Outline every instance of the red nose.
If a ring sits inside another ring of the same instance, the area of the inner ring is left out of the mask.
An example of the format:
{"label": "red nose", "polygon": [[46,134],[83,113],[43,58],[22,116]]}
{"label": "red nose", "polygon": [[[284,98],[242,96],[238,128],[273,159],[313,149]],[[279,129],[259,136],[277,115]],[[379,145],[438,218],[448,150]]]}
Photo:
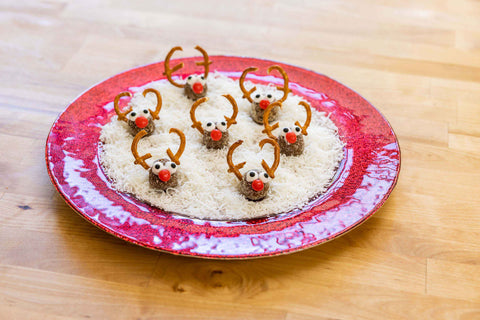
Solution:
{"label": "red nose", "polygon": [[135,121],[136,126],[140,128],[145,128],[148,124],[148,119],[145,117],[140,116],[136,118]]}
{"label": "red nose", "polygon": [[259,104],[260,108],[264,110],[269,106],[270,102],[269,100],[263,99],[265,100],[261,100]]}
{"label": "red nose", "polygon": [[203,85],[199,82],[195,82],[197,83],[194,83],[192,88],[195,93],[198,94],[202,93],[203,91]]}
{"label": "red nose", "polygon": [[164,169],[160,171],[158,175],[160,180],[164,182],[166,182],[170,179],[171,175],[169,171],[165,169]]}
{"label": "red nose", "polygon": [[257,179],[252,182],[252,186],[253,190],[258,191],[264,190],[263,189],[264,187],[264,183],[259,179]]}
{"label": "red nose", "polygon": [[288,142],[292,144],[296,142],[297,138],[297,137],[294,132],[289,132],[286,134],[286,138],[287,142]]}
{"label": "red nose", "polygon": [[222,132],[220,130],[216,129],[215,129],[213,130],[212,130],[210,135],[211,135],[212,140],[217,141],[219,141],[222,137]]}

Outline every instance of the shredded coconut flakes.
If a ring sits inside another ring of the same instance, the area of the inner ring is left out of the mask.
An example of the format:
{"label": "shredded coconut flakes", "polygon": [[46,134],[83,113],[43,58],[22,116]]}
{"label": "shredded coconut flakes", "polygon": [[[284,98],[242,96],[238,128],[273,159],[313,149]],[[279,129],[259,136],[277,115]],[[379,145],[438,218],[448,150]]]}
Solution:
{"label": "shredded coconut flakes", "polygon": [[[312,108],[312,120],[305,141],[305,150],[301,156],[293,157],[281,156],[280,164],[276,172],[267,197],[263,201],[255,202],[247,200],[238,190],[239,181],[234,174],[227,172],[228,166],[226,159],[228,148],[217,150],[206,149],[202,142],[202,137],[196,129],[192,128],[189,112],[192,102],[184,96],[182,89],[173,86],[165,80],[160,80],[148,84],[142,87],[129,89],[135,93],[130,103],[135,111],[148,107],[154,109],[157,101],[152,93],[145,97],[140,93],[147,88],[154,88],[161,92],[163,103],[159,120],[155,120],[156,130],[151,136],[141,139],[138,144],[138,151],[140,155],[151,153],[153,157],[145,161],[150,165],[158,158],[168,158],[166,151],[170,147],[174,153],[179,145],[178,135],[167,133],[173,127],[182,130],[186,137],[186,148],[180,160],[181,163],[177,171],[179,175],[179,186],[165,192],[152,189],[149,184],[147,171],[142,166],[134,164],[134,158],[131,152],[132,135],[128,132],[126,123],[113,116],[110,122],[102,128],[101,137],[100,159],[104,170],[118,191],[129,193],[149,204],[167,211],[202,219],[229,220],[241,220],[287,212],[305,205],[308,200],[323,193],[328,187],[343,156],[343,144],[337,135],[337,129],[327,115]],[[267,136],[261,132],[264,128],[253,121],[250,116],[251,103],[242,98],[242,94],[236,81],[218,73],[212,73],[208,78],[208,90],[209,101],[199,106],[196,113],[197,120],[204,124],[208,121],[223,121],[223,115],[231,116],[232,110],[230,104],[221,94],[231,94],[237,102],[239,110],[236,125],[232,125],[229,129],[230,138],[229,145],[240,139],[244,140],[243,144],[234,151],[233,158],[234,163],[247,162],[241,173],[255,168],[262,169],[261,164],[263,158],[270,166],[274,160],[273,147],[267,144],[261,152],[258,142]],[[279,120],[280,128],[272,132],[276,136],[284,126],[292,127],[295,121],[304,122],[306,115],[303,107],[298,105],[302,98],[290,93],[281,110]],[[275,95],[280,96],[282,92],[276,92],[275,87],[256,84],[257,88],[271,91]],[[108,110],[113,110],[113,102],[104,106]],[[246,81],[247,90],[253,85]]]}

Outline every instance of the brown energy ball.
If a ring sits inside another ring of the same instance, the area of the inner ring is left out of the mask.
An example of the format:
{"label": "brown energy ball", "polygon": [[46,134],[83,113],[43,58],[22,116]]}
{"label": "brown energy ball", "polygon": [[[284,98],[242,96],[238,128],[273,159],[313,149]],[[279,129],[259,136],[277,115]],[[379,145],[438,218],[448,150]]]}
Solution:
{"label": "brown energy ball", "polygon": [[[263,125],[263,118],[265,111],[265,110],[261,108],[260,103],[259,103],[253,102],[255,103],[252,103],[251,115],[253,120],[257,123]],[[279,114],[279,107],[274,107],[270,112],[270,113],[268,117],[269,122],[273,122],[274,121],[278,118]]]}
{"label": "brown energy ball", "polygon": [[149,170],[149,182],[151,187],[157,189],[165,191],[166,189],[171,188],[178,186],[178,179],[176,171],[178,167],[175,163],[166,158],[162,158],[155,161],[152,166]]}
{"label": "brown energy ball", "polygon": [[266,172],[260,170],[254,169],[248,171],[244,174],[241,182],[240,183],[240,192],[248,199],[252,201],[258,201],[264,199],[267,195],[268,191],[270,187],[270,178]]}
{"label": "brown energy ball", "polygon": [[[270,104],[276,101],[272,94],[268,93],[257,93],[252,96],[253,103],[252,101],[251,115],[253,120],[257,123],[263,125],[263,118],[265,111]],[[279,107],[274,107],[270,112],[268,119],[270,123],[274,121],[278,118],[279,112]]]}
{"label": "brown energy ball", "polygon": [[305,144],[303,136],[299,127],[295,126],[296,127],[290,128],[286,127],[282,129],[282,133],[277,140],[280,147],[280,153],[289,156],[298,156],[303,153]]}
{"label": "brown energy ball", "polygon": [[127,121],[127,125],[128,123],[130,133],[134,136],[139,132],[144,129],[147,133],[146,137],[147,136],[151,135],[155,130],[156,127],[155,126],[153,119],[149,119],[148,122],[147,126],[143,128],[138,127],[135,121],[128,119]]}
{"label": "brown energy ball", "polygon": [[227,125],[225,121],[219,122],[207,122],[205,126],[203,135],[202,140],[203,144],[209,149],[222,149],[228,145],[229,138],[229,134],[227,129]]}
{"label": "brown energy ball", "polygon": [[148,109],[144,109],[137,111],[134,110],[128,113],[127,117],[127,123],[129,127],[130,133],[134,136],[140,132],[140,131],[145,130],[147,134],[147,136],[153,133],[155,129],[154,121]]}
{"label": "brown energy ball", "polygon": [[187,77],[187,80],[184,87],[184,92],[186,96],[190,99],[195,101],[200,98],[202,98],[206,96],[208,90],[208,86],[206,82],[206,80],[203,75],[201,76],[195,75],[191,75]]}

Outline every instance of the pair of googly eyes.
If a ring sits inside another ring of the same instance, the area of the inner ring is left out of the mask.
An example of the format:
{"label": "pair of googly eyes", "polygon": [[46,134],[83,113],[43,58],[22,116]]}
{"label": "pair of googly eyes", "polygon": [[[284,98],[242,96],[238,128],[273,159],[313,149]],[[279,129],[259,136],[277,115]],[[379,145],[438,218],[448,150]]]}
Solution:
{"label": "pair of googly eyes", "polygon": [[169,171],[171,175],[172,174],[175,173],[178,167],[178,165],[173,162],[166,162],[165,164],[161,163],[163,162],[157,161],[153,164],[152,168],[152,172],[155,174],[158,174],[161,170],[165,169]]}
{"label": "pair of googly eyes", "polygon": [[207,122],[205,125],[204,129],[208,132],[210,132],[214,130],[215,129],[217,129],[223,132],[225,132],[227,129],[227,123],[224,121],[220,121],[222,122]]}
{"label": "pair of googly eyes", "polygon": [[292,128],[284,127],[282,130],[282,134],[284,137],[287,133],[291,132],[293,132],[298,136],[301,132],[301,128],[297,126],[295,126]]}
{"label": "pair of googly eyes", "polygon": [[189,77],[188,75],[186,82],[190,85],[192,86],[194,83],[199,82],[203,85],[207,84],[206,83],[206,80],[204,76],[202,75],[190,75]]}
{"label": "pair of googly eyes", "polygon": [[144,116],[144,117],[148,116],[149,112],[147,109],[144,109],[139,112],[133,111],[132,111],[128,114],[128,118],[133,121],[138,117],[140,116]]}
{"label": "pair of googly eyes", "polygon": [[261,101],[266,99],[267,100],[270,102],[272,102],[274,98],[272,94],[266,94],[257,93],[257,94],[253,96],[253,98],[254,102],[259,103]]}
{"label": "pair of googly eyes", "polygon": [[265,172],[261,172],[260,174],[255,171],[251,170],[252,171],[247,172],[246,177],[246,181],[248,182],[252,182],[258,179],[259,179],[264,183],[266,183],[270,181],[270,179],[269,175]]}

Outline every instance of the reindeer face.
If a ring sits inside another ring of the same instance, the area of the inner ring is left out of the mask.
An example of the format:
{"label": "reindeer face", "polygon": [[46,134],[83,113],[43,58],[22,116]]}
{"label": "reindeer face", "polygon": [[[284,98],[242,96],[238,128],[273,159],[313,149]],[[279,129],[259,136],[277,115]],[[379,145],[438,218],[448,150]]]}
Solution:
{"label": "reindeer face", "polygon": [[212,121],[206,122],[203,126],[201,122],[196,119],[195,112],[198,106],[205,102],[210,98],[204,97],[199,99],[192,104],[190,111],[190,115],[192,122],[192,128],[196,128],[202,136],[202,141],[205,146],[209,149],[220,149],[226,146],[228,143],[229,136],[228,129],[232,124],[236,124],[236,117],[238,113],[238,107],[233,97],[229,95],[222,95],[231,103],[233,110],[233,112],[231,117],[224,116],[225,120],[214,122]]}
{"label": "reindeer face", "polygon": [[[252,103],[252,117],[255,122],[261,124],[263,123],[263,116],[265,111],[271,103],[276,101],[275,97],[270,93],[263,93],[257,92],[252,97],[253,102]],[[270,111],[269,117],[269,121],[275,121],[278,117],[278,108],[276,107]]]}
{"label": "reindeer face", "polygon": [[274,173],[278,167],[280,160],[280,149],[278,144],[275,139],[268,138],[260,141],[259,145],[261,149],[266,143],[271,144],[274,148],[274,153],[275,157],[272,166],[269,166],[263,159],[261,165],[265,171],[254,169],[248,171],[242,176],[239,170],[244,166],[246,162],[243,162],[235,165],[232,160],[232,156],[235,149],[243,143],[243,140],[239,140],[232,144],[229,149],[227,155],[227,162],[229,167],[228,172],[234,173],[240,182],[240,192],[248,199],[254,201],[259,201],[266,197],[270,186],[270,179],[275,177]]}
{"label": "reindeer face", "polygon": [[178,180],[176,172],[179,166],[174,163],[168,159],[164,158],[155,161],[149,171],[149,178],[150,186],[157,189],[164,190],[168,188],[175,188],[178,184]]}
{"label": "reindeer face", "polygon": [[131,134],[135,136],[141,131],[145,131],[145,135],[150,135],[155,129],[154,119],[158,120],[159,116],[158,115],[161,109],[162,105],[162,100],[160,92],[152,88],[147,88],[142,93],[144,97],[149,93],[153,93],[157,99],[157,104],[155,110],[147,109],[143,109],[139,110],[137,107],[134,111],[133,106],[129,106],[129,108],[123,112],[120,110],[119,103],[120,98],[127,96],[132,97],[132,94],[129,92],[123,92],[117,95],[114,100],[114,109],[118,116],[118,121],[124,121],[128,124]]}
{"label": "reindeer face", "polygon": [[280,136],[278,137],[278,141],[280,148],[280,152],[288,156],[297,156],[302,154],[304,149],[304,141],[300,126],[295,126],[293,127],[284,127],[281,132]]}
{"label": "reindeer face", "polygon": [[186,80],[185,86],[184,88],[186,96],[190,99],[195,100],[196,100],[205,96],[206,96],[207,91],[208,89],[206,80],[204,76],[202,75],[189,75]]}
{"label": "reindeer face", "polygon": [[[261,124],[263,123],[263,116],[265,111],[269,105],[278,100],[282,104],[285,100],[289,92],[288,83],[288,77],[284,70],[279,65],[272,65],[267,70],[268,74],[270,74],[272,70],[277,70],[281,74],[284,81],[283,86],[276,86],[277,90],[283,91],[283,95],[280,99],[276,99],[271,93],[266,92],[262,92],[262,90],[257,91],[256,85],[248,91],[244,85],[245,78],[248,73],[259,69],[255,67],[250,67],[244,70],[239,79],[239,86],[243,93],[243,97],[252,103],[252,110],[251,114],[252,118],[256,123]],[[269,114],[269,120],[273,121],[277,119],[278,108],[274,107]]]}
{"label": "reindeer face", "polygon": [[246,198],[250,200],[255,201],[261,200],[266,197],[268,191],[270,187],[270,177],[265,171],[261,170],[254,169],[246,172],[243,176],[243,178],[240,184],[240,191]]}
{"label": "reindeer face", "polygon": [[203,127],[204,130],[202,142],[205,144],[208,149],[220,149],[228,145],[229,135],[226,121],[220,121],[218,122],[207,122]]}
{"label": "reindeer face", "polygon": [[205,97],[207,92],[207,85],[206,80],[209,73],[209,65],[213,62],[209,60],[207,52],[202,48],[198,46],[195,47],[196,50],[200,51],[203,57],[203,61],[199,62],[196,62],[196,65],[204,67],[204,74],[201,76],[193,74],[187,77],[185,84],[180,84],[175,82],[172,78],[172,73],[182,68],[184,66],[183,62],[178,64],[173,67],[170,67],[170,59],[173,53],[178,50],[183,51],[182,47],[178,46],[171,49],[167,55],[164,62],[165,70],[163,74],[167,76],[168,81],[173,85],[180,88],[184,88],[185,95],[190,99],[195,101],[200,98]]}
{"label": "reindeer face", "polygon": [[142,130],[146,130],[148,136],[155,131],[155,125],[153,119],[148,109],[142,109],[140,110],[133,110],[127,114],[127,123],[129,126],[133,135],[135,135]]}

